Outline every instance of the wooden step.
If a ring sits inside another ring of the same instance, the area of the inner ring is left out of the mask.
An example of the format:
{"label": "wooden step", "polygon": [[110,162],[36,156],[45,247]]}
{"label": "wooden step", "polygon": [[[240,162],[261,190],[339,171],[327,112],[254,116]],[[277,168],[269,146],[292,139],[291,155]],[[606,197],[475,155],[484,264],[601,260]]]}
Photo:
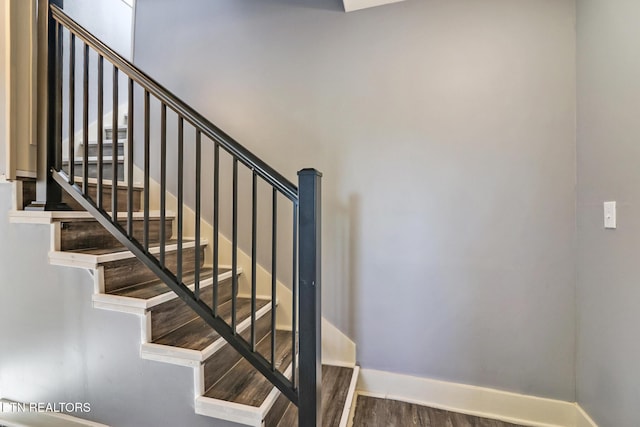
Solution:
{"label": "wooden step", "polygon": [[[152,333],[151,338],[153,342],[160,344],[199,350],[202,348],[197,348],[212,329],[181,299],[175,299],[150,308]],[[218,285],[219,306],[221,310],[232,297],[232,282],[231,277]],[[200,290],[200,299],[212,308],[214,286],[207,286]],[[194,322],[198,319],[202,320],[201,324]],[[207,346],[202,342],[203,347]],[[192,332],[187,335],[187,331]]]}
{"label": "wooden step", "polygon": [[[328,365],[322,365],[322,427],[339,427],[346,424],[353,401],[353,394],[357,378],[358,368],[343,367]],[[298,408],[282,395],[280,396],[274,405],[271,412],[265,420],[265,427],[292,427],[298,425]],[[277,415],[282,414],[279,419]]]}
{"label": "wooden step", "polygon": [[[230,347],[226,341],[222,338],[201,318],[197,318],[178,329],[158,339],[154,342],[142,343],[141,356],[146,359],[203,369],[203,362],[207,361],[218,352]],[[244,298],[238,298],[237,305],[237,332],[243,336],[250,333],[251,320],[250,315],[250,299]],[[270,331],[270,315],[271,303],[267,300],[257,300],[256,322],[258,327],[267,321],[266,329]],[[229,301],[219,307],[219,315],[230,324],[231,301]],[[203,387],[200,392],[205,392]]]}
{"label": "wooden step", "polygon": [[[107,293],[117,289],[128,287],[135,284],[156,279],[158,277],[140,261],[136,258],[132,256],[127,258],[107,262],[99,263],[103,266],[104,290]],[[194,242],[185,241],[183,245],[182,265],[184,271],[191,271],[195,270],[195,265],[196,251]],[[177,249],[174,240],[167,247],[165,255],[165,266],[171,271],[177,271]],[[203,266],[205,257],[204,252],[207,242],[201,243],[200,252],[200,266]],[[158,256],[160,248],[156,246],[151,249],[152,253]]]}
{"label": "wooden step", "polygon": [[[103,142],[103,156],[113,156],[113,141],[109,140]],[[92,142],[90,141],[87,147],[88,151],[88,156],[92,157],[96,157],[98,154],[98,146],[96,142]],[[81,160],[85,150],[84,144],[81,143],[78,147],[76,154],[76,161]],[[117,150],[118,156],[124,156],[125,145],[122,140],[117,142]]]}
{"label": "wooden step", "polygon": [[[205,392],[205,396],[214,399],[256,407],[260,407],[275,387],[245,359],[242,359],[218,381]],[[276,330],[276,369],[284,372],[291,363],[291,347],[292,339],[290,331]],[[257,344],[257,351],[264,355],[269,355],[271,350],[271,331]]]}
{"label": "wooden step", "polygon": [[[155,321],[152,313],[152,318],[153,342],[157,344],[183,348],[199,351],[203,350],[214,342],[218,340],[219,336],[202,318],[197,316],[189,321],[184,323],[178,329],[170,330],[170,324],[174,322],[173,317],[169,315],[159,318]],[[251,300],[248,298],[237,298],[236,307],[237,322],[241,322],[250,317],[251,311]],[[227,324],[231,323],[232,302],[228,300],[219,305],[219,315]],[[259,299],[256,303],[256,309],[259,311],[271,301]],[[230,290],[230,280],[223,284],[228,290],[227,294],[230,300],[231,293]],[[221,292],[225,288],[220,287]],[[163,320],[167,325],[163,326]],[[186,316],[177,318],[184,319]]]}
{"label": "wooden step", "polygon": [[[225,346],[208,358],[203,364],[203,385],[202,394],[213,386],[230,370],[243,358],[231,345],[226,344]],[[257,319],[256,326],[256,336],[258,341],[264,339],[271,330],[271,315],[269,314]],[[248,328],[239,334],[244,339],[250,341],[251,328]],[[264,356],[270,359],[270,353]]]}
{"label": "wooden step", "polygon": [[[107,293],[96,293],[92,296],[94,307],[102,309],[144,315],[153,307],[179,298],[166,284],[158,279],[149,281],[122,288],[113,290]],[[213,268],[205,267],[201,269],[200,278],[200,287],[202,289],[213,284]],[[194,283],[196,274],[192,271],[183,274],[183,283],[193,291],[195,287]],[[232,277],[231,269],[227,267],[219,268],[218,282],[222,283],[228,280]],[[239,269],[237,274],[242,274],[242,269]]]}
{"label": "wooden step", "polygon": [[[113,176],[113,166],[114,160],[110,157],[103,158],[103,179],[107,180],[111,180]],[[88,176],[91,178],[97,178],[98,172],[98,159],[91,157],[88,162]],[[121,181],[124,180],[125,171],[124,158],[119,157],[117,161],[118,167],[118,175],[117,179]],[[76,176],[82,176],[83,172],[83,160],[75,160],[75,170],[74,172]],[[63,162],[63,169],[68,171],[68,162]]]}
{"label": "wooden step", "polygon": [[[118,196],[118,210],[121,212],[126,212],[128,207],[128,190],[126,184],[119,182],[117,186]],[[111,180],[103,184],[103,206],[107,207],[107,210],[110,210],[112,189]],[[142,194],[143,189],[137,186],[133,186],[133,211],[141,211]],[[81,205],[74,200],[69,194],[63,191],[62,201],[74,210],[84,211]],[[88,194],[94,202],[98,200],[96,198],[97,192],[97,184],[95,178],[91,177],[88,188]],[[76,184],[82,187],[82,177],[76,177]]]}
{"label": "wooden step", "polygon": [[[117,136],[119,140],[126,139],[127,137],[128,128],[127,125],[118,125],[117,132]],[[112,126],[108,125],[104,125],[104,139],[107,140],[111,140],[113,131],[112,130]]]}
{"label": "wooden step", "polygon": [[[121,243],[99,223],[95,220],[70,220],[70,221],[60,221],[60,250],[65,251],[96,248],[123,248]],[[160,238],[161,222],[158,214],[149,219],[149,239],[152,244],[159,242]],[[144,231],[144,218],[137,217],[133,222],[133,236],[139,241],[143,241]],[[170,240],[172,235],[174,215],[171,214],[166,217],[165,226],[165,239]],[[122,226],[126,226],[126,216],[119,215],[119,220]]]}
{"label": "wooden step", "polygon": [[[237,423],[254,426],[262,426],[263,422],[281,393],[245,359],[240,358],[234,366],[229,369],[218,379],[214,377],[210,378],[209,382],[216,382],[201,395],[196,398],[196,413]],[[286,376],[291,377],[291,345],[292,335],[290,331],[276,330],[276,368]],[[256,346],[257,351],[268,359],[270,358],[271,345],[271,332],[269,327],[267,333]],[[213,357],[220,357],[229,350],[223,349]]]}
{"label": "wooden step", "polygon": [[[101,249],[97,248],[71,251],[52,251],[49,255],[49,260],[52,265],[60,265],[72,267],[94,269],[101,268],[104,284],[103,292],[108,293],[117,289],[125,288],[133,285],[157,279],[156,275],[150,270],[130,252],[116,249]],[[185,240],[183,244],[183,268],[186,272],[195,270],[195,242]],[[165,265],[170,271],[176,271],[177,263],[177,247],[176,240],[167,241]],[[200,263],[202,267],[205,258],[204,251],[208,243],[206,239],[201,241],[200,252]],[[149,248],[149,252],[157,257],[161,249],[157,245]]]}

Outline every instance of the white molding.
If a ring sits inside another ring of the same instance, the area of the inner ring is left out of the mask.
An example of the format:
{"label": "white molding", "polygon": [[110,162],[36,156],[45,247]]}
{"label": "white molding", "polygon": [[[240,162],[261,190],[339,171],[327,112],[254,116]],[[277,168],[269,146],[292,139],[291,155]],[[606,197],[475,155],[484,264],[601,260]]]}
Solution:
{"label": "white molding", "polygon": [[593,420],[584,410],[580,405],[576,404],[576,420],[575,427],[598,427],[596,423]]}
{"label": "white molding", "polygon": [[[261,404],[260,409],[263,415],[263,419],[266,417],[278,398],[281,394],[280,390],[274,386],[269,394]],[[294,364],[290,363],[286,370],[282,373],[287,379],[291,379],[292,373],[293,365]]]}
{"label": "white molding", "polygon": [[356,344],[330,322],[323,317],[321,326],[322,334],[322,363],[330,365],[354,367],[356,363]]}
{"label": "white molding", "polygon": [[27,171],[18,169],[18,170],[14,171],[16,172],[16,177],[25,178],[33,178],[33,179],[37,178],[37,173],[32,171]]}
{"label": "white molding", "polygon": [[345,12],[349,12],[363,9],[395,3],[405,0],[343,0],[343,4],[344,6]]}
{"label": "white molding", "polygon": [[347,427],[352,421],[351,414],[354,412],[355,406],[354,407],[356,389],[359,376],[360,368],[359,366],[354,366],[347,396],[345,402],[339,425],[339,427]]}
{"label": "white molding", "polygon": [[[42,427],[59,427],[63,425],[71,427],[77,426],[96,427],[109,427],[107,425],[83,419],[62,413],[48,412],[13,412],[0,410],[0,423],[9,427],[31,427],[35,426]],[[0,402],[9,403],[18,403],[8,399],[0,399]]]}
{"label": "white molding", "polygon": [[[127,297],[113,294],[97,293],[92,296],[95,308],[97,303],[103,309],[102,305],[108,305],[108,310],[115,311],[121,311],[129,313],[143,314],[147,310],[168,301],[177,299],[180,297],[172,290],[148,299],[144,299],[132,297]],[[219,275],[218,278],[219,283],[229,280],[233,273],[229,271]],[[202,280],[200,284],[201,290],[213,284],[213,277]],[[192,291],[195,289],[195,285],[192,283],[186,286]],[[242,274],[242,269],[238,268],[238,274]]]}
{"label": "white molding", "polygon": [[[99,255],[83,253],[60,251],[53,251],[49,253],[49,262],[53,265],[59,265],[63,266],[95,269],[99,264],[133,258],[135,257],[132,252],[125,250],[116,252]],[[189,241],[183,243],[183,249],[190,249],[195,247],[195,241]],[[154,254],[159,254],[160,250],[160,246],[156,245],[149,248],[149,253]],[[177,244],[165,245],[166,253],[177,250]],[[203,246],[209,245],[207,239],[202,239],[200,243]]]}
{"label": "white molding", "polygon": [[361,369],[358,387],[359,394],[402,401],[475,416],[494,419],[521,425],[536,427],[562,427],[575,426],[577,405],[574,403],[525,395],[474,386],[368,369]]}
{"label": "white molding", "polygon": [[260,408],[210,398],[203,396],[198,396],[195,400],[195,412],[198,414],[251,426],[262,427],[263,414]]}
{"label": "white molding", "polygon": [[[37,224],[47,225],[59,221],[81,221],[79,220],[93,221],[97,220],[89,212],[83,211],[27,211],[15,209],[9,212],[9,217],[10,223]],[[132,218],[136,221],[140,221],[144,219],[144,212],[133,212]],[[155,220],[160,218],[160,211],[149,211],[149,218]],[[171,220],[175,219],[175,213],[171,211],[167,211],[166,216],[167,220]],[[128,217],[126,212],[119,212],[118,218],[124,220]]]}

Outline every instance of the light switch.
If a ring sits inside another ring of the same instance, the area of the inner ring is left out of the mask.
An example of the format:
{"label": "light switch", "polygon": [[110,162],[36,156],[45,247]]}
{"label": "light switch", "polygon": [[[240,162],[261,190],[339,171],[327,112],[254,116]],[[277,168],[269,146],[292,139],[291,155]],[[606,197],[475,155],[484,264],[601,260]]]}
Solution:
{"label": "light switch", "polygon": [[604,227],[607,229],[616,229],[616,204],[615,200],[610,202],[604,202]]}

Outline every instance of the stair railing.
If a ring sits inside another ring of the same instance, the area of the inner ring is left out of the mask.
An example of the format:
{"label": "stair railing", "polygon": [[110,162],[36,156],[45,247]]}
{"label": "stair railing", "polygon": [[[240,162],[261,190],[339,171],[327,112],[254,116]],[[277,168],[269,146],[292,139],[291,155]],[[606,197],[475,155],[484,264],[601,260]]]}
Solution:
{"label": "stair railing", "polygon": [[[85,29],[63,12],[61,0],[48,0],[48,54],[48,165],[53,181],[46,185],[58,185],[94,217],[208,324],[291,401],[299,408],[299,426],[319,426],[321,422],[321,249],[321,173],[311,168],[298,172],[299,188],[292,183],[192,108]],[[283,197],[291,203],[292,223],[292,338],[291,345],[292,363],[290,377],[276,367],[276,349],[277,229],[279,212],[278,199]],[[271,355],[267,358],[256,350],[256,255],[257,193],[260,180],[271,187],[272,208],[271,241]],[[251,335],[246,341],[237,330],[236,305],[238,287],[238,174],[241,167],[250,170],[252,178],[252,212]],[[218,313],[218,275],[220,216],[220,150],[232,157],[232,318],[230,325]],[[213,143],[213,164],[213,302],[210,306],[201,297],[201,268],[202,154],[203,136]],[[183,283],[184,212],[182,208],[185,196],[185,126],[195,129],[195,240],[196,254],[193,290]],[[177,262],[176,272],[167,267],[165,226],[167,209],[167,110],[178,117]],[[138,118],[134,106],[135,88],[143,91],[143,190],[144,223],[141,241],[134,236],[134,123]],[[126,212],[119,212],[117,142],[119,93],[118,86],[120,72],[126,77],[128,110],[126,166]],[[106,60],[112,67],[112,140],[111,185],[111,203],[105,203],[103,141],[104,72]],[[152,148],[160,151],[160,252],[150,253],[150,156]],[[97,102],[97,177],[95,194],[90,193],[88,142],[90,102]],[[150,127],[151,98],[160,103],[160,142],[152,147]],[[83,151],[80,174],[76,173],[75,121],[77,108],[81,110]],[[65,169],[63,160],[63,130],[66,122],[68,137],[68,161]],[[97,71],[97,94],[90,90],[90,76]],[[82,82],[82,101],[76,102],[77,80]],[[97,55],[97,69],[90,67],[90,52]],[[81,59],[82,74],[76,77],[76,62],[78,55]],[[47,200],[47,206],[58,206],[61,200]],[[65,45],[70,52],[64,55]]]}

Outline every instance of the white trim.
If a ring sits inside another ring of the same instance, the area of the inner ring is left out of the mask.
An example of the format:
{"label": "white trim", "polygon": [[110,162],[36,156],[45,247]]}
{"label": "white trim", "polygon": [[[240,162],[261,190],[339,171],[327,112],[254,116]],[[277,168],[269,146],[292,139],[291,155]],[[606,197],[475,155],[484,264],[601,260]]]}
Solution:
{"label": "white trim", "polygon": [[188,349],[180,347],[175,347],[148,342],[142,344],[140,350],[140,356],[142,359],[156,361],[181,366],[196,368],[202,363],[202,352],[197,350]]}
{"label": "white trim", "polygon": [[536,427],[560,427],[575,426],[576,414],[576,405],[573,403],[513,393],[492,389],[386,372],[362,368],[357,388],[360,394],[403,401],[475,416],[494,419],[521,425]]}
{"label": "white trim", "polygon": [[[135,298],[103,293],[95,294],[91,297],[95,305],[97,302],[100,306],[104,304],[110,306],[107,309],[114,311],[121,311],[130,313],[143,314],[147,310],[160,304],[179,298],[175,292],[170,291],[148,299]],[[230,279],[232,275],[232,270],[218,275],[219,283]],[[201,281],[200,286],[203,289],[213,284],[213,277]],[[194,283],[188,285],[188,288],[193,291],[195,287]],[[242,274],[242,269],[238,268],[238,274]]]}
{"label": "white trim", "polygon": [[[80,220],[97,221],[89,212],[83,211],[35,211],[13,210],[9,212],[10,223],[38,224],[47,225],[59,221],[69,221]],[[133,212],[132,218],[137,221],[144,219],[144,212]],[[160,218],[160,211],[149,211],[149,218],[155,220]],[[167,220],[171,220],[175,219],[175,215],[172,211],[167,211]],[[118,218],[124,220],[128,217],[126,212],[119,212]]]}
{"label": "white trim", "polygon": [[576,422],[575,427],[598,427],[591,417],[587,414],[581,406],[576,404]]}
{"label": "white trim", "polygon": [[16,170],[16,177],[25,178],[33,178],[33,179],[37,178],[37,173],[32,171],[18,170]]}
{"label": "white trim", "polygon": [[[107,425],[83,419],[62,413],[48,412],[13,412],[0,410],[0,422],[9,427],[32,427],[34,426],[45,427],[49,426],[54,427],[60,427],[63,420],[65,426],[108,427]],[[8,399],[0,399],[0,402],[7,403],[18,403]]]}
{"label": "white trim", "polygon": [[354,409],[355,395],[358,380],[359,376],[360,367],[356,365],[353,369],[350,383],[347,396],[345,400],[344,406],[339,425],[339,427],[346,427],[352,422],[351,415]]}
{"label": "white trim", "polygon": [[343,4],[344,6],[345,12],[349,12],[357,10],[390,4],[399,2],[405,0],[343,0]]}
{"label": "white trim", "polygon": [[195,410],[196,414],[202,415],[256,427],[261,427],[263,418],[263,414],[260,408],[211,398],[204,396],[198,396],[195,400]]}
{"label": "white trim", "polygon": [[58,413],[47,413],[47,415],[56,418],[60,419],[67,422],[72,422],[81,425],[89,427],[109,427],[108,425],[95,422],[71,416],[66,414]]}
{"label": "white trim", "polygon": [[[135,257],[131,252],[126,250],[116,252],[99,255],[61,251],[53,251],[49,253],[49,262],[53,265],[58,265],[72,267],[90,268],[94,270],[99,264],[133,258]],[[195,248],[195,241],[190,241],[183,244],[183,249]],[[149,247],[149,253],[157,255],[160,251],[160,246]],[[166,252],[177,250],[177,244],[165,245]],[[208,241],[204,238],[201,242],[201,246],[208,246]]]}
{"label": "white trim", "polygon": [[[143,185],[139,182],[134,182],[132,186],[134,191],[138,191],[140,192],[144,191]],[[128,183],[124,181],[117,181],[117,189],[128,190]],[[103,185],[106,187],[113,187],[113,180],[103,179]],[[88,177],[88,185],[97,185],[97,178]],[[75,177],[75,183],[79,185],[83,183],[83,177]]]}
{"label": "white trim", "polygon": [[321,322],[322,338],[322,363],[329,365],[354,367],[356,363],[356,344],[330,322],[323,317]]}
{"label": "white trim", "polygon": [[[260,406],[260,411],[261,409],[263,416],[263,420],[267,416],[273,406],[278,398],[281,394],[280,390],[275,386],[267,396]],[[282,373],[287,379],[291,379],[292,373],[293,365],[294,364],[290,363],[286,370]]]}
{"label": "white trim", "polygon": [[[88,156],[87,161],[90,163],[97,163],[98,161],[98,157],[96,156]],[[113,156],[103,156],[103,162],[107,163],[108,162],[112,162],[113,160]],[[84,161],[84,158],[81,156],[77,156],[73,159],[75,163],[79,163]],[[125,158],[125,156],[117,156],[118,163],[123,162],[124,162]]]}

